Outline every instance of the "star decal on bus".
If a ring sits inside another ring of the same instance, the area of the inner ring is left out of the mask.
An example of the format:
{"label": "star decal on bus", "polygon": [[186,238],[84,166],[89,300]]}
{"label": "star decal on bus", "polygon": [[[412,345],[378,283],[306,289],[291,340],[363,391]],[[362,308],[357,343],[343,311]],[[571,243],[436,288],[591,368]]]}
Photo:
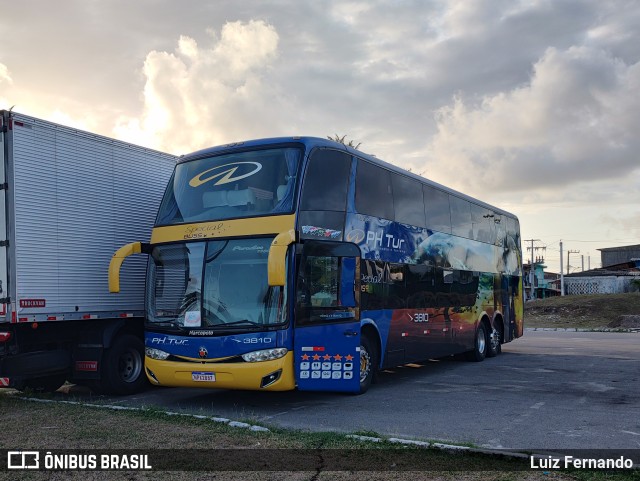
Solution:
{"label": "star decal on bus", "polygon": [[326,361],[330,360],[332,356],[327,354],[326,353],[323,357],[324,360]]}
{"label": "star decal on bus", "polygon": [[337,354],[333,356],[335,360],[339,361],[340,360],[342,359],[342,356],[338,354]]}
{"label": "star decal on bus", "polygon": [[315,354],[312,356],[313,360],[317,360],[316,361],[320,359],[320,356],[317,354]]}
{"label": "star decal on bus", "polygon": [[351,355],[346,355],[345,358],[346,361],[351,361],[353,360],[353,356]]}
{"label": "star decal on bus", "polygon": [[306,354],[304,354],[301,356],[302,360],[309,360],[310,356]]}

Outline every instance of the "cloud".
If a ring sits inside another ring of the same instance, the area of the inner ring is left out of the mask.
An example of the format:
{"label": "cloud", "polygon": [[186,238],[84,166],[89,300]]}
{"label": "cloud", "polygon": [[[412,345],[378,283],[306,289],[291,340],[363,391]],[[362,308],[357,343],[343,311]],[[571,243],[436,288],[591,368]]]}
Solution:
{"label": "cloud", "polygon": [[3,94],[6,94],[6,88],[13,83],[11,77],[10,77],[8,68],[4,64],[0,63],[0,86],[2,94],[0,96],[0,109],[10,108],[12,104],[10,104],[8,99]]}
{"label": "cloud", "polygon": [[477,106],[456,96],[451,104],[436,111],[437,132],[428,145],[427,173],[444,172],[460,188],[477,194],[488,189],[505,190],[541,190],[574,184],[624,177],[637,169],[640,139],[637,135],[637,126],[640,122],[640,99],[637,94],[640,84],[640,62],[630,65],[602,50],[581,46],[560,50],[550,47],[535,64],[530,81],[525,85],[503,93],[485,96]]}
{"label": "cloud", "polygon": [[9,74],[9,70],[8,69],[4,64],[0,63],[0,83],[5,82],[9,84],[13,82]]}
{"label": "cloud", "polygon": [[120,118],[114,130],[117,137],[176,153],[185,153],[199,148],[266,135],[275,128],[273,110],[276,105],[280,114],[286,103],[276,84],[268,81],[272,64],[277,57],[279,37],[274,27],[262,21],[252,20],[248,22],[230,22],[223,25],[219,38],[213,30],[208,31],[211,46],[200,47],[194,39],[188,36],[180,36],[175,52],[153,51],[148,54],[144,63],[143,74],[146,80],[143,95],[144,106],[141,115]]}

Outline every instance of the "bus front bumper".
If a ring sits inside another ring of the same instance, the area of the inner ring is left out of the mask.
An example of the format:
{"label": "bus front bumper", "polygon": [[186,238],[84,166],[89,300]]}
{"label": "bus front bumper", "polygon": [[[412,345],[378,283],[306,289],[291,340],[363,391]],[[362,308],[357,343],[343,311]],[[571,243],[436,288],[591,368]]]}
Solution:
{"label": "bus front bumper", "polygon": [[180,362],[154,359],[145,356],[145,370],[151,384],[172,387],[192,387],[249,390],[284,391],[295,389],[295,381],[292,352],[288,352],[284,357],[276,360],[257,362],[225,363],[217,362]]}

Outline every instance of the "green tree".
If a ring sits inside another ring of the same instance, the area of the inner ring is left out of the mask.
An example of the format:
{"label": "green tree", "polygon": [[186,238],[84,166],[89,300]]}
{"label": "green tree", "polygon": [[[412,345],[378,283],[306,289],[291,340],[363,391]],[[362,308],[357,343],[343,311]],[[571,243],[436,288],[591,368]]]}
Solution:
{"label": "green tree", "polygon": [[346,141],[346,134],[341,137],[337,134],[336,133],[333,137],[331,136],[326,137],[330,140],[338,142],[346,146],[351,147],[355,149],[358,149],[361,144],[362,143],[357,143],[357,144],[352,140]]}

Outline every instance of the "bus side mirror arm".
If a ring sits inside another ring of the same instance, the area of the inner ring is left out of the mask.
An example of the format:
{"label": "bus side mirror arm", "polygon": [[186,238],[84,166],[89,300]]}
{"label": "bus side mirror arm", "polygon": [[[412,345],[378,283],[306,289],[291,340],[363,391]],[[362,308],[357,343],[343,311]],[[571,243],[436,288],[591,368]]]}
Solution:
{"label": "bus side mirror arm", "polygon": [[286,254],[289,245],[295,242],[296,238],[295,230],[291,229],[291,230],[278,234],[271,243],[268,256],[268,285],[273,287],[278,286],[284,286],[286,279]]}
{"label": "bus side mirror arm", "polygon": [[120,270],[125,258],[133,254],[146,253],[150,253],[149,244],[144,244],[140,242],[133,242],[118,249],[114,254],[110,262],[108,275],[109,289],[110,293],[120,293]]}

